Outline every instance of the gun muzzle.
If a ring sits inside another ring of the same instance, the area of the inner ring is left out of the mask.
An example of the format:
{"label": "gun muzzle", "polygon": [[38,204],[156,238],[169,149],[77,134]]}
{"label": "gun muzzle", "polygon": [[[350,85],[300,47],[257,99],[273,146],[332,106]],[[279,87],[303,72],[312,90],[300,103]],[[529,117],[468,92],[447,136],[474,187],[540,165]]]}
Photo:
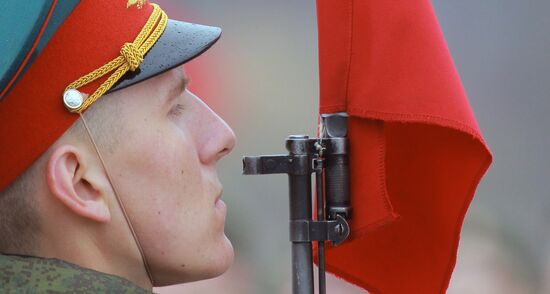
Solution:
{"label": "gun muzzle", "polygon": [[338,214],[347,219],[351,219],[350,191],[348,142],[347,135],[347,121],[348,115],[345,113],[334,113],[332,114],[321,114],[321,122],[323,127],[320,134],[326,148],[325,157],[326,167],[325,165],[326,199],[327,215],[329,220],[336,220]]}

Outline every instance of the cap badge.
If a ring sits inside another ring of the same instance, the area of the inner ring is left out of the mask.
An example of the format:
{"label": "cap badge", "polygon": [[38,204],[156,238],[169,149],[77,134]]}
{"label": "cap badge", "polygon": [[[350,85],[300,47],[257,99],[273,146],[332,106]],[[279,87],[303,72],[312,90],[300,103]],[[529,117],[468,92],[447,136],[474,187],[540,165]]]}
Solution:
{"label": "cap badge", "polygon": [[132,6],[137,5],[137,8],[140,9],[142,8],[146,1],[147,0],[128,0],[127,4],[127,8],[131,7]]}

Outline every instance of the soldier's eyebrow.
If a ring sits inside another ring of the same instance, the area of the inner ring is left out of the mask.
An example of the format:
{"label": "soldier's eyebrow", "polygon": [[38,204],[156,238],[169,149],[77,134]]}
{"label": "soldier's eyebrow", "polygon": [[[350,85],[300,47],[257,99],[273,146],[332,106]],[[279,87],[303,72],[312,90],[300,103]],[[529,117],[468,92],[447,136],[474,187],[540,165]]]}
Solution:
{"label": "soldier's eyebrow", "polygon": [[190,79],[185,73],[182,78],[178,79],[177,83],[172,83],[172,87],[168,90],[167,97],[165,104],[166,104],[170,103],[182,93],[183,93],[188,86]]}

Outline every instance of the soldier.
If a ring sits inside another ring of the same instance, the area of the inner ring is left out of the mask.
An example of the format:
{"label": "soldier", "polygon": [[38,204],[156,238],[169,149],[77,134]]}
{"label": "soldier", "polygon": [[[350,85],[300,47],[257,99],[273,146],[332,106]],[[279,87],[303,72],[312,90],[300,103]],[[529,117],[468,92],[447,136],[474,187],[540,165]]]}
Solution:
{"label": "soldier", "polygon": [[227,124],[186,88],[189,79],[181,65],[204,52],[217,41],[222,31],[218,28],[170,20],[160,7],[143,0],[64,0],[16,1],[3,2],[0,18],[0,98],[0,280],[1,293],[150,293],[153,286],[163,286],[214,277],[224,272],[233,261],[233,247],[224,234],[226,207],[221,199],[222,187],[216,175],[216,163],[233,149],[236,137]]}

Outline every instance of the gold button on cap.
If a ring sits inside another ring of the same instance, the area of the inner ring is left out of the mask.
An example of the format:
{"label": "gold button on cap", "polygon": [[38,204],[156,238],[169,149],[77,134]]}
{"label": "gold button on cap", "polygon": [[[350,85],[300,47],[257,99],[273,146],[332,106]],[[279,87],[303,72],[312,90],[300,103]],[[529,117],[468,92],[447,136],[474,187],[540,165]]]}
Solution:
{"label": "gold button on cap", "polygon": [[84,101],[84,97],[82,93],[79,91],[75,89],[69,89],[64,92],[63,97],[63,101],[66,108],[72,111],[75,110],[79,109],[82,105]]}

